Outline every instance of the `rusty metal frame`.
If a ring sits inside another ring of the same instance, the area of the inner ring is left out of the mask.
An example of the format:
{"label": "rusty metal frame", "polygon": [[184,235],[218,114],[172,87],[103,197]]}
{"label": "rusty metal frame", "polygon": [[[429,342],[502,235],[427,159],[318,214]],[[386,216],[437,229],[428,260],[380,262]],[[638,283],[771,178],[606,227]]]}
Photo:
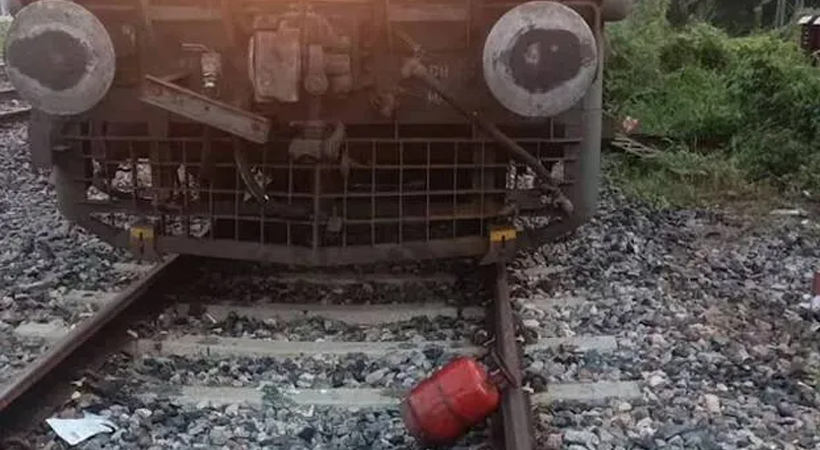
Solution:
{"label": "rusty metal frame", "polygon": [[[511,175],[509,161],[490,139],[471,126],[468,137],[432,137],[421,134],[345,138],[343,149],[370,147],[362,165],[343,168],[341,163],[295,161],[281,158],[288,138],[268,136],[271,124],[264,122],[265,132],[251,129],[264,118],[195,93],[158,77],[147,77],[146,85],[160,88],[159,96],[141,98],[170,112],[168,127],[192,125],[185,117],[204,122],[199,111],[214,107],[204,121],[214,126],[197,135],[123,133],[95,125],[82,132],[86,119],[90,124],[115,118],[140,122],[145,112],[124,117],[122,112],[135,111],[125,90],[87,117],[77,119],[61,137],[70,151],[62,151],[62,160],[77,158],[84,165],[101,164],[103,178],[119,165],[130,165],[136,174],[136,160],[161,152],[163,160],[151,160],[152,172],[173,172],[180,165],[215,179],[227,176],[235,181],[219,186],[210,181],[200,187],[201,198],[195,201],[187,179],[143,189],[133,182],[128,191],[104,200],[89,199],[81,190],[101,180],[77,167],[57,191],[63,191],[60,207],[67,216],[115,245],[125,247],[133,241],[120,216],[129,216],[155,228],[150,250],[159,253],[179,253],[319,266],[391,261],[484,256],[490,248],[487,238],[491,226],[506,223],[517,214],[551,216],[539,203],[539,192],[533,188],[506,185],[498,178]],[[595,86],[573,113],[572,124],[551,117],[542,136],[512,135],[513,140],[545,164],[564,164],[567,175],[561,186],[579,210],[560,220],[519,230],[517,247],[538,246],[578,227],[594,212],[600,164],[600,72]],[[304,204],[308,210],[330,212],[330,205],[337,205],[342,231],[336,238],[323,236],[334,217],[277,217],[254,203],[241,200],[245,189],[235,171],[235,162],[224,157],[233,151],[238,139],[221,133],[219,129],[261,144],[239,143],[259,168],[277,173],[291,184],[272,189],[271,196],[290,204]],[[359,192],[346,181],[326,189],[323,180],[306,189],[294,189],[293,179],[345,170],[366,178],[371,187]],[[599,0],[577,0],[562,3],[589,9],[583,15],[598,26],[593,27],[599,46],[602,27]],[[177,195],[174,205],[153,202],[138,192],[152,192],[162,198]],[[207,233],[195,236],[191,222],[199,217],[210,223]],[[504,4],[487,0],[471,7],[503,9]],[[347,231],[353,226],[370,238],[348,239]],[[377,178],[392,177],[393,188],[378,187]],[[442,231],[431,231],[432,222],[450,222]],[[243,125],[225,127],[226,114]],[[385,217],[378,210],[388,200],[393,201]],[[254,226],[259,230],[240,238],[242,229]],[[431,154],[449,155],[450,161],[435,161]],[[436,200],[447,208],[441,215],[435,213]],[[382,124],[378,127],[408,127],[402,123]],[[285,238],[278,241],[266,238],[277,233]],[[469,17],[471,33],[475,13],[471,8]],[[521,167],[516,165],[516,180],[523,176]],[[390,231],[396,236],[385,238],[378,233]],[[395,155],[382,161],[381,151]],[[291,238],[304,231],[309,238]],[[422,187],[408,187],[416,179]],[[416,197],[423,206],[409,204]],[[180,103],[167,98],[182,96]],[[440,185],[450,179],[451,187]],[[422,214],[412,213],[420,206]]]}

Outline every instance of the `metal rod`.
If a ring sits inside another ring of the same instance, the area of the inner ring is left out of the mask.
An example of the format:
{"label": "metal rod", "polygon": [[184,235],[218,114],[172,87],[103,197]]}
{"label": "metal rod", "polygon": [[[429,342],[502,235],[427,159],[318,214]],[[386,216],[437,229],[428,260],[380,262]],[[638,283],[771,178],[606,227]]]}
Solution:
{"label": "metal rod", "polygon": [[0,122],[6,122],[24,118],[31,113],[31,107],[26,106],[14,109],[0,113]]}
{"label": "metal rod", "polygon": [[20,100],[20,97],[15,88],[6,88],[0,89],[0,101]]}
{"label": "metal rod", "polygon": [[518,351],[512,307],[510,300],[506,269],[505,264],[495,264],[491,269],[495,274],[493,311],[496,351],[503,364],[509,371],[510,384],[503,394],[501,405],[501,419],[503,427],[503,434],[504,450],[533,450],[532,426],[528,395],[522,388],[521,361]]}
{"label": "metal rod", "polygon": [[466,108],[452,95],[448,93],[435,77],[431,75],[425,66],[416,58],[411,58],[404,66],[402,72],[404,77],[414,77],[422,82],[438,94],[451,106],[488,134],[514,157],[520,160],[533,169],[541,181],[541,189],[554,195],[562,210],[567,214],[571,214],[574,208],[572,203],[563,193],[558,186],[559,184],[539,160],[506,135],[477,111]]}

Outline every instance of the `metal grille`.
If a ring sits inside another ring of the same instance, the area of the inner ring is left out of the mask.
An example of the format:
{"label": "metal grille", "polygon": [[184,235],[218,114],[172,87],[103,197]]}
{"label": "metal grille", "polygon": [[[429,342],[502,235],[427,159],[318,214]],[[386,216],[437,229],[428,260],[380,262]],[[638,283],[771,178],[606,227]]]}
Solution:
{"label": "metal grille", "polygon": [[[81,148],[85,169],[79,180],[89,187],[85,203],[92,206],[96,220],[124,229],[138,221],[151,221],[161,235],[208,240],[228,240],[303,247],[339,247],[405,243],[484,235],[489,225],[501,215],[512,189],[528,189],[532,175],[510,163],[505,152],[468,126],[377,125],[349,127],[341,150],[350,162],[318,163],[292,159],[288,152],[289,136],[263,146],[250,144],[190,122],[155,125],[140,123],[85,122],[65,138]],[[572,173],[580,140],[570,135],[569,128],[554,121],[536,127],[521,126],[504,129],[525,148],[538,156],[547,167],[562,167],[565,186],[575,184]],[[263,186],[270,199],[298,210],[296,218],[273,215],[251,195],[240,175],[233,155],[238,146],[249,162],[253,178]]]}

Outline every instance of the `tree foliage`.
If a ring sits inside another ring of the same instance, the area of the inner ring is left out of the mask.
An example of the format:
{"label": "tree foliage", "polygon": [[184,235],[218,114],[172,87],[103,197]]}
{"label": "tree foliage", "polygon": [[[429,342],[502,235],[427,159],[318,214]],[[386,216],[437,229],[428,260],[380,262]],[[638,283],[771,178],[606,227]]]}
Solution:
{"label": "tree foliage", "polygon": [[[708,22],[726,31],[731,35],[744,35],[760,28],[771,28],[774,24],[778,0],[671,0],[667,17],[672,25],[679,26],[687,24],[693,21],[703,21]],[[808,8],[815,8],[820,7],[820,0],[804,0],[804,6]],[[792,12],[787,7],[787,13]],[[794,0],[788,0],[789,4]]]}
{"label": "tree foliage", "polygon": [[668,18],[673,10],[669,0],[643,0],[630,19],[608,29],[609,51],[606,72],[605,105],[610,114],[639,118],[644,133],[668,136],[687,151],[702,154],[719,153],[732,160],[749,179],[770,181],[782,187],[799,189],[820,188],[820,153],[815,149],[820,135],[820,68],[815,67],[793,39],[785,39],[774,32],[762,32],[735,38],[719,28],[701,21],[695,21],[679,28],[672,27]]}

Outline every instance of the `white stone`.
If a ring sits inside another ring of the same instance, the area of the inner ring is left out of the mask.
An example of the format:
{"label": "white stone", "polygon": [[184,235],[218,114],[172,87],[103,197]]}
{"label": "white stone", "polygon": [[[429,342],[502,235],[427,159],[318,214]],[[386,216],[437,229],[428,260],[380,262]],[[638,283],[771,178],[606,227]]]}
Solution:
{"label": "white stone", "polygon": [[617,410],[620,412],[627,412],[631,410],[633,408],[631,403],[624,401],[620,401],[617,406]]}
{"label": "white stone", "polygon": [[719,397],[713,394],[704,394],[702,397],[705,409],[711,413],[717,414],[721,412],[721,403]]}
{"label": "white stone", "polygon": [[648,382],[649,386],[653,388],[657,387],[665,383],[666,383],[666,378],[662,375],[658,374],[654,374],[649,377]]}

